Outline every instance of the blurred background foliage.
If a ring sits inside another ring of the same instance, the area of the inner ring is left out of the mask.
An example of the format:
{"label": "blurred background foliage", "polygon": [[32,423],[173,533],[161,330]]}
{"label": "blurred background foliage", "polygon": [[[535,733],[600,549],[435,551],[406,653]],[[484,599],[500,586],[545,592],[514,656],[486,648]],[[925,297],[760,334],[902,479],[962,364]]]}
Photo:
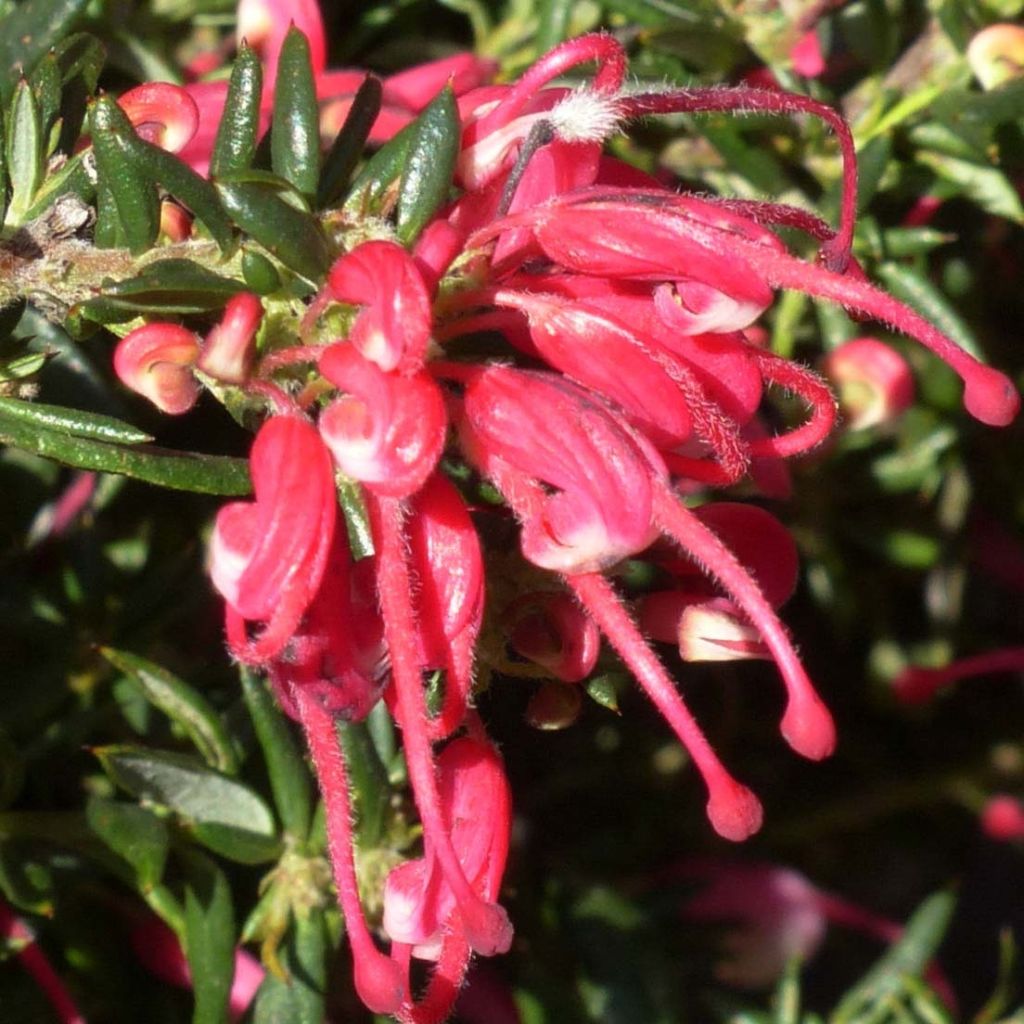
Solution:
{"label": "blurred background foliage", "polygon": [[[929,354],[897,341],[915,368],[919,400],[896,424],[846,434],[796,467],[792,500],[769,505],[796,535],[804,562],[800,588],[784,615],[841,729],[839,752],[820,766],[790,757],[774,730],[781,700],[769,664],[671,665],[723,756],[763,796],[766,827],[741,848],[727,847],[705,824],[699,787],[656,712],[606,662],[606,675],[568,729],[534,729],[525,721],[535,683],[494,674],[478,705],[507,762],[517,807],[507,900],[518,934],[511,955],[482,965],[469,990],[491,1000],[491,1016],[463,1018],[499,1021],[495,991],[514,999],[523,1022],[907,1022],[1024,1020],[1014,947],[1024,933],[1024,848],[985,837],[977,816],[991,793],[1024,794],[1024,697],[1019,678],[982,678],[910,710],[894,700],[890,681],[908,663],[943,665],[954,657],[1020,643],[1024,621],[1024,445],[1019,424],[1001,432],[978,426],[961,411],[959,382]],[[215,1021],[237,936],[261,940],[266,961],[275,966],[251,1015],[258,1021],[360,1020],[323,875],[322,842],[301,757],[258,680],[240,681],[223,650],[220,607],[204,574],[204,538],[218,501],[106,475],[93,479],[12,447],[0,451],[0,891],[30,922],[91,1021]],[[1018,0],[867,0],[831,5],[765,0],[391,0],[325,7],[331,64],[392,71],[469,46],[497,60],[506,79],[564,37],[603,26],[627,43],[638,80],[684,84],[774,80],[840,106],[852,122],[862,163],[856,253],[871,276],[1022,383],[1024,76],[983,90],[964,54],[980,28],[1022,16]],[[895,956],[876,941],[836,930],[809,964],[792,966],[774,993],[729,987],[716,974],[722,930],[683,915],[695,887],[688,864],[786,864],[818,885],[901,923],[921,907]],[[653,120],[614,144],[619,155],[694,189],[809,206],[834,222],[840,177],[837,150],[821,126],[771,117],[706,116]],[[0,0],[0,69],[26,61],[20,17],[46,27],[37,57],[74,30],[92,32],[108,49],[100,86],[116,91],[148,78],[175,81],[195,54],[223,46],[228,73],[235,5],[229,0]],[[31,307],[0,332],[0,376],[10,384],[32,374],[41,400],[128,419],[168,447],[244,456],[248,436],[211,400],[179,423],[164,420],[112,384],[109,334],[75,342]],[[370,765],[358,788],[367,878],[413,841],[400,761],[383,720],[347,738]],[[837,310],[784,294],[764,322],[776,350],[810,363],[863,329]],[[198,1000],[142,969],[129,937],[154,912],[188,937]],[[50,1011],[13,958],[0,965],[0,1012],[6,1024],[48,1022]],[[813,80],[794,72],[790,53],[814,13],[826,68]],[[960,1009],[947,1011],[919,978],[935,947]],[[86,492],[82,514],[56,529],[62,496],[74,485]]]}

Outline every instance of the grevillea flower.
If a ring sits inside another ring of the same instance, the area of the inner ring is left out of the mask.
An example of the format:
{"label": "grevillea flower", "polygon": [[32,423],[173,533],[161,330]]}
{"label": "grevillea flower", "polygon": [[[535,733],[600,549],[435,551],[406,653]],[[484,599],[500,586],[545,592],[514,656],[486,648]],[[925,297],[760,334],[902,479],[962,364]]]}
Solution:
{"label": "grevillea flower", "polygon": [[255,356],[255,337],[263,317],[263,306],[258,297],[251,292],[242,292],[229,299],[220,322],[208,333],[197,361],[198,369],[224,383],[241,384],[248,379]]}
{"label": "grevillea flower", "polygon": [[914,380],[909,365],[900,354],[876,338],[862,337],[845,342],[829,353],[824,364],[826,376],[838,387],[840,404],[845,416],[848,429],[857,430],[892,421],[914,403]]}
{"label": "grevillea flower", "polygon": [[[495,638],[565,682],[580,682],[594,670],[603,634],[685,746],[707,789],[709,821],[725,838],[743,840],[761,826],[762,806],[725,768],[648,639],[677,643],[686,659],[769,657],[787,690],[780,732],[795,751],[816,760],[833,751],[836,729],[776,613],[795,587],[798,559],[785,527],[765,511],[732,502],[707,502],[706,490],[750,478],[767,496],[787,496],[786,461],[823,443],[836,424],[836,400],[818,374],[771,351],[757,321],[780,289],[795,290],[884,322],[922,343],[961,374],[967,410],[987,424],[1007,424],[1020,402],[1008,379],[964,352],[926,320],[871,284],[850,254],[856,211],[856,163],[851,133],[839,114],[809,98],[747,88],[637,91],[625,88],[625,51],[611,35],[589,35],[557,46],[510,85],[485,85],[482,65],[459,57],[385,81],[384,99],[407,112],[426,103],[451,73],[458,84],[461,129],[452,201],[437,212],[409,251],[386,236],[386,224],[339,226],[342,252],[304,314],[296,348],[272,347],[254,368],[248,364],[259,301],[239,296],[207,339],[199,366],[275,407],[256,437],[250,460],[255,501],[230,503],[217,516],[210,557],[213,582],[227,601],[228,643],[238,659],[265,666],[286,709],[301,722],[325,799],[328,843],[360,997],[370,1009],[419,1024],[436,1024],[449,1013],[471,954],[493,955],[509,948],[513,930],[499,899],[509,833],[509,797],[502,766],[472,706],[474,649]],[[603,142],[635,117],[710,111],[811,114],[835,129],[843,160],[842,200],[835,230],[810,212],[779,204],[692,196],[601,153]],[[422,855],[392,869],[383,897],[390,954],[379,947],[359,896],[347,767],[335,724],[364,718],[382,696],[401,731],[410,785],[422,826]],[[483,628],[486,558],[459,482],[475,471],[491,483],[518,522],[525,594],[503,590],[491,613],[506,618],[505,628]],[[305,5],[319,94],[344,104],[363,72],[326,72],[313,5]],[[610,580],[624,559],[644,559],[668,581],[661,590],[627,602]],[[249,30],[270,67],[284,34],[280,3],[253,0]],[[366,549],[357,561],[336,520],[338,484],[363,498]],[[129,363],[166,369],[174,393],[192,387],[198,339],[180,358],[139,356]],[[807,409],[804,420],[773,433],[765,401],[774,388],[794,395]],[[820,245],[816,261],[792,253],[775,228],[796,229]],[[413,955],[435,962],[421,998],[411,995],[409,968]],[[596,66],[587,84],[570,91],[551,82],[585,63]],[[483,331],[498,335],[496,357],[462,342]],[[907,395],[884,374],[871,380],[902,403]],[[328,306],[337,335],[322,343]],[[580,688],[551,682],[578,703]]]}
{"label": "grevillea flower", "polygon": [[[294,633],[318,589],[328,560],[336,517],[336,498],[330,457],[315,428],[297,416],[278,415],[267,420],[256,437],[249,462],[256,500],[229,504],[218,513],[211,544],[210,571],[214,583],[227,602],[228,639],[234,656],[258,664],[280,653]],[[251,640],[246,633],[245,622],[263,623],[263,631]]]}
{"label": "grevillea flower", "polygon": [[199,354],[199,340],[193,332],[177,324],[153,322],[133,330],[117,344],[113,359],[115,373],[124,385],[147,398],[163,412],[174,415],[185,413],[194,405],[200,395],[200,388],[191,371]]}

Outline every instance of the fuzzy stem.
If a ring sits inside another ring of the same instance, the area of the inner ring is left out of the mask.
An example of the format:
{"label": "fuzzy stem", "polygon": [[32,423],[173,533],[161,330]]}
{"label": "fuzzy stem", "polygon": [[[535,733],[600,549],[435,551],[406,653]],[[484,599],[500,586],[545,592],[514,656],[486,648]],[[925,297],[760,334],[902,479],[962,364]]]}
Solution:
{"label": "fuzzy stem", "polygon": [[376,1013],[396,1013],[405,995],[406,985],[400,966],[377,949],[367,927],[360,899],[353,855],[355,838],[353,834],[350,793],[343,753],[333,716],[301,685],[293,690],[325,805],[328,846],[339,901],[353,953],[355,985],[360,998],[369,1009]]}
{"label": "fuzzy stem", "polygon": [[857,161],[853,136],[844,118],[832,108],[808,97],[790,93],[762,90],[745,87],[686,89],[663,93],[649,93],[623,97],[624,114],[630,117],[667,113],[708,113],[712,112],[793,114],[806,113],[821,119],[835,131],[842,155],[843,170],[839,229],[834,237],[822,245],[819,255],[824,265],[830,270],[841,274],[849,264],[857,213]]}
{"label": "fuzzy stem", "polygon": [[722,837],[735,841],[743,841],[758,830],[762,820],[762,808],[755,794],[734,780],[720,761],[681,697],[662,664],[643,638],[607,580],[597,572],[566,576],[566,580],[585,609],[608,639],[690,754],[708,789],[707,814],[712,825]]}
{"label": "fuzzy stem", "polygon": [[378,590],[410,780],[423,824],[425,841],[431,844],[444,876],[456,899],[466,938],[474,950],[485,956],[507,951],[511,942],[512,930],[505,911],[497,904],[486,902],[475,892],[466,877],[453,845],[440,798],[427,722],[428,718],[421,677],[422,671],[416,641],[417,629],[412,601],[402,503],[397,499],[372,496],[379,536]]}
{"label": "fuzzy stem", "polygon": [[835,747],[835,729],[829,713],[815,691],[781,623],[756,582],[716,534],[682,504],[665,482],[655,480],[654,514],[658,526],[714,577],[740,607],[759,631],[777,663],[787,690],[788,703],[781,725],[782,734],[793,749],[807,757],[817,760],[828,756]]}
{"label": "fuzzy stem", "polygon": [[450,931],[444,936],[440,956],[422,998],[414,1003],[405,1003],[399,1012],[398,1017],[402,1024],[441,1024],[448,1020],[460,991],[469,961],[470,949],[463,935],[455,931]]}

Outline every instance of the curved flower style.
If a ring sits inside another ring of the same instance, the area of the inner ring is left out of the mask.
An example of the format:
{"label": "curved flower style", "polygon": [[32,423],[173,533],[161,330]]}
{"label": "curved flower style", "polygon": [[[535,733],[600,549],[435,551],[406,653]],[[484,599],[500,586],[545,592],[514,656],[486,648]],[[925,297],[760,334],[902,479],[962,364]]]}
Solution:
{"label": "curved flower style", "polygon": [[[453,57],[462,126],[453,201],[434,215],[409,252],[387,235],[386,222],[339,226],[343,251],[304,314],[297,348],[274,342],[254,369],[246,361],[256,305],[227,314],[220,330],[238,335],[238,386],[276,408],[257,435],[250,458],[256,501],[228,504],[218,515],[210,557],[213,581],[228,602],[228,642],[237,658],[267,667],[284,707],[302,722],[324,796],[331,857],[354,960],[356,988],[368,1008],[422,1024],[446,1018],[472,955],[506,951],[513,929],[499,901],[511,813],[503,769],[471,705],[474,649],[496,636],[564,681],[582,681],[596,666],[602,634],[685,745],[708,790],[708,819],[722,836],[740,841],[760,827],[762,806],[724,767],[647,638],[679,644],[685,659],[770,657],[787,691],[780,732],[795,751],[814,760],[828,756],[836,741],[834,724],[776,613],[796,584],[796,551],[784,527],[765,511],[732,502],[706,502],[706,490],[749,478],[766,494],[784,498],[790,486],[785,461],[822,443],[836,426],[836,401],[820,376],[768,349],[756,321],[781,289],[797,290],[891,325],[927,346],[963,377],[967,411],[990,425],[1008,424],[1020,403],[1008,379],[965,353],[926,320],[869,283],[850,253],[855,218],[856,164],[850,132],[838,114],[808,98],[750,88],[635,92],[625,88],[626,54],[611,35],[590,35],[557,46],[510,85],[484,85],[481,65]],[[632,119],[662,113],[707,111],[810,113],[834,128],[844,160],[843,197],[836,231],[809,212],[778,204],[688,196],[601,153],[602,143]],[[384,892],[384,929],[394,941],[389,956],[378,947],[359,898],[346,763],[335,734],[336,721],[363,719],[382,695],[401,730],[408,775],[423,829],[423,854],[393,869]],[[517,520],[528,597],[503,591],[497,612],[512,619],[510,630],[483,630],[486,555],[459,483],[475,471],[491,483]],[[336,474],[366,502],[371,553],[356,561],[336,523]],[[674,582],[630,606],[605,575],[629,558],[644,558]],[[443,82],[438,64],[385,82],[384,94],[408,110],[425,104]],[[764,407],[773,388],[793,394],[808,408],[804,421],[773,434]],[[312,328],[330,303],[341,303],[342,337],[316,345]],[[410,996],[409,957],[428,954],[436,962],[421,999]],[[796,229],[820,245],[816,261],[794,256],[774,228]],[[567,70],[595,63],[590,83],[572,91],[550,84]],[[312,45],[321,95],[346,88],[323,70],[322,46]],[[469,335],[498,334],[499,355],[480,356]],[[268,63],[282,34],[276,22],[260,43]],[[190,382],[194,354],[173,364]],[[253,2],[256,13],[279,10],[273,1]],[[541,572],[555,573],[553,585],[536,584]],[[298,383],[293,365],[309,367]]]}

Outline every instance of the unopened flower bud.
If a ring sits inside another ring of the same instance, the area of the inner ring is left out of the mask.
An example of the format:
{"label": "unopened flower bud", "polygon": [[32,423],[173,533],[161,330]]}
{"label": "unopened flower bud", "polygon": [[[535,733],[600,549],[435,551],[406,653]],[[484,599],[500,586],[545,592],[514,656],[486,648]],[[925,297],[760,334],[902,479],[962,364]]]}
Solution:
{"label": "unopened flower bud", "polygon": [[990,90],[1020,76],[1024,70],[1024,27],[1008,23],[1000,23],[988,26],[973,37],[967,48],[966,57],[975,76],[986,90]]}
{"label": "unopened flower bud", "polygon": [[199,123],[199,112],[195,101],[183,88],[167,82],[147,82],[128,91],[118,99],[118,103],[143,138],[172,153],[178,153],[188,144],[196,133]]}
{"label": "unopened flower bud", "polygon": [[574,724],[579,716],[582,706],[582,696],[579,688],[552,681],[543,684],[533,695],[529,701],[526,713],[526,719],[529,725],[536,729],[544,731],[556,731],[565,729]]}
{"label": "unopened flower bud", "polygon": [[914,401],[914,380],[908,363],[898,352],[875,338],[863,337],[845,342],[830,353],[825,362],[825,372],[839,389],[840,402],[849,429],[858,430],[889,422],[903,413]]}
{"label": "unopened flower bud", "polygon": [[510,643],[516,652],[550,671],[555,677],[565,682],[578,682],[590,675],[596,663],[600,648],[600,635],[597,627],[576,601],[566,594],[547,593],[526,596],[515,605],[526,613],[517,617],[513,608],[512,613],[517,620],[511,632]]}
{"label": "unopened flower bud", "polygon": [[183,242],[191,236],[192,224],[192,218],[182,207],[169,200],[165,200],[161,203],[160,212],[160,234],[175,243]]}
{"label": "unopened flower bud", "polygon": [[186,412],[195,404],[199,394],[199,386],[192,374],[191,370],[199,351],[198,339],[194,333],[179,325],[160,322],[153,322],[133,330],[118,343],[114,355],[114,370],[121,382],[131,389],[147,398],[163,412],[174,415]]}
{"label": "unopened flower bud", "polygon": [[227,303],[222,319],[208,334],[197,363],[198,369],[220,381],[231,384],[242,384],[249,378],[254,355],[254,341],[263,316],[263,307],[258,297],[251,292],[242,292],[232,297]]}
{"label": "unopened flower bud", "polygon": [[986,835],[997,841],[1018,841],[1024,839],[1024,807],[1020,800],[1008,795],[997,795],[989,800],[981,814],[981,826]]}

